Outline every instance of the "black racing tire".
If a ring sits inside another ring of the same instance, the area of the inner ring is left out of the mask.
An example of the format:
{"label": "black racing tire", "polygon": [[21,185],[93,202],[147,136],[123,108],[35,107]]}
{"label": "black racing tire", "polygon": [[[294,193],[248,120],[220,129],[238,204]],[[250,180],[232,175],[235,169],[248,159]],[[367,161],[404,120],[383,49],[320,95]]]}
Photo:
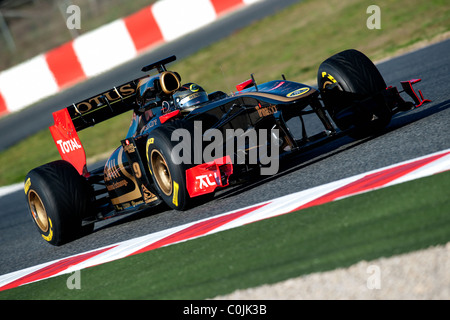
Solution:
{"label": "black racing tire", "polygon": [[157,128],[149,133],[146,150],[148,165],[154,185],[157,190],[160,197],[170,208],[181,211],[187,209],[192,202],[186,187],[186,170],[193,166],[193,153],[194,144],[192,140],[188,143],[191,143],[182,150],[187,151],[187,161],[177,161],[177,155],[173,154],[174,146],[185,143],[189,141],[171,141],[172,132],[178,129],[186,129],[190,137],[193,137],[193,125],[182,121],[176,121],[176,122]]}
{"label": "black racing tire", "polygon": [[41,166],[32,170],[26,175],[24,187],[28,208],[32,218],[39,232],[44,240],[50,244],[58,246],[74,240],[92,231],[95,224],[89,224],[82,227],[82,219],[92,214],[92,205],[90,187],[85,178],[81,176],[71,164],[63,160],[59,160]]}
{"label": "black racing tire", "polygon": [[[354,130],[349,135],[359,138],[365,136],[370,135],[383,129],[389,124],[392,116],[392,112],[380,96],[381,92],[386,89],[386,84],[378,69],[368,57],[362,53],[354,49],[350,49],[338,53],[325,60],[319,67],[317,77],[318,86],[322,93],[322,97],[326,108],[338,127],[342,130],[346,130],[353,126]],[[370,108],[364,109],[364,103],[361,103],[355,117],[346,117],[341,116],[349,114],[349,108],[354,108],[355,102],[360,102],[370,97],[375,97],[379,97],[370,103]],[[334,87],[334,90],[325,92],[323,90],[329,86]]]}

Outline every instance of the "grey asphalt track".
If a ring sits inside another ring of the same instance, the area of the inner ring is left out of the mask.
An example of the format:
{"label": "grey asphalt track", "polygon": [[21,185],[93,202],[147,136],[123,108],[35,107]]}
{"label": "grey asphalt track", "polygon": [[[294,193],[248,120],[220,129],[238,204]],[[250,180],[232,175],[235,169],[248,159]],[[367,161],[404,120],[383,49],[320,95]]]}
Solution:
{"label": "grey asphalt track", "polygon": [[433,102],[409,112],[396,115],[389,126],[381,135],[357,141],[347,137],[342,137],[317,149],[305,153],[283,164],[279,174],[272,176],[268,176],[254,183],[227,190],[218,195],[214,200],[185,212],[177,212],[162,207],[158,209],[133,215],[115,218],[98,224],[92,234],[61,247],[54,247],[45,243],[40,237],[27,212],[23,191],[19,191],[0,198],[0,275],[41,263],[83,252],[214,215],[260,202],[368,171],[445,149],[450,148],[450,106],[448,78],[450,66],[450,41],[445,41],[379,64],[378,67],[388,84],[399,85],[399,81],[414,78],[422,78],[422,82],[417,85],[426,98],[431,98]]}

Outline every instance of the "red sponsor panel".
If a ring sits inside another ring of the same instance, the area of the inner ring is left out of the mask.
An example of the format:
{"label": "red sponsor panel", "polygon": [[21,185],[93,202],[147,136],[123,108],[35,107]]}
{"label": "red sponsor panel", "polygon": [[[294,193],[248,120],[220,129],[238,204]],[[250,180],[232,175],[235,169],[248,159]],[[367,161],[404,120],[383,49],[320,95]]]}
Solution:
{"label": "red sponsor panel", "polygon": [[237,85],[236,86],[237,91],[241,91],[248,88],[252,87],[254,84],[252,79],[249,79]]}
{"label": "red sponsor panel", "polygon": [[166,114],[159,117],[159,119],[161,123],[162,124],[169,120],[178,116],[181,115],[181,111],[178,109],[176,110]]}
{"label": "red sponsor panel", "polygon": [[4,115],[9,112],[7,108],[6,103],[0,91],[0,116]]}
{"label": "red sponsor panel", "polygon": [[62,159],[72,164],[81,175],[87,175],[85,151],[75,129],[74,125],[66,108],[53,113],[54,121],[54,125],[49,128],[51,133]]}
{"label": "red sponsor panel", "polygon": [[231,10],[236,8],[237,7],[243,5],[243,0],[211,0],[211,2],[214,8],[217,15],[220,15],[226,13]]}
{"label": "red sponsor panel", "polygon": [[158,43],[163,41],[163,37],[159,27],[152,13],[151,6],[149,6],[123,19],[134,44],[136,49],[138,52]]}
{"label": "red sponsor panel", "polygon": [[189,195],[192,197],[198,196],[214,192],[217,187],[224,187],[229,185],[229,178],[233,172],[233,168],[230,157],[227,156],[207,163],[201,164],[187,170],[186,171],[186,185]]}
{"label": "red sponsor panel", "polygon": [[86,78],[86,76],[79,61],[72,45],[74,41],[72,41],[63,45],[48,52],[45,56],[49,68],[53,74],[56,81],[59,87],[65,87],[75,83]]}

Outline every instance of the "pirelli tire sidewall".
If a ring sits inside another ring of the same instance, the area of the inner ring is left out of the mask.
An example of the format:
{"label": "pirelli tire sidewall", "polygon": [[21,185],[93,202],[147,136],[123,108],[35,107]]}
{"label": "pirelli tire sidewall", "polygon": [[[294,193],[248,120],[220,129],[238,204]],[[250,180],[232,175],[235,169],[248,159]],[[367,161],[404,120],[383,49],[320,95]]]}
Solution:
{"label": "pirelli tire sidewall", "polygon": [[183,210],[187,209],[191,202],[186,186],[186,170],[192,166],[188,163],[174,163],[177,161],[172,158],[172,151],[176,145],[181,141],[171,141],[172,132],[177,129],[187,129],[178,123],[175,126],[171,125],[160,127],[150,132],[148,138],[146,151],[149,169],[153,183],[163,201],[171,208],[177,210]]}
{"label": "pirelli tire sidewall", "polygon": [[[359,100],[376,95],[386,88],[386,84],[382,76],[377,68],[369,58],[362,53],[354,49],[350,49],[338,53],[330,57],[320,64],[318,71],[317,80],[319,89],[324,89],[327,85],[337,84],[340,90],[351,94]],[[340,121],[336,117],[339,113],[344,114],[348,113],[346,109],[353,104],[352,95],[344,96],[340,95],[336,95],[332,92],[322,96],[326,107],[333,119],[341,130],[346,130],[352,125],[356,127],[353,133],[354,137],[360,137],[369,135],[387,126],[392,118],[391,110],[384,104],[382,100],[370,109],[369,114],[365,115],[364,112],[354,118],[353,123],[346,121]],[[371,119],[378,119],[374,121]]]}
{"label": "pirelli tire sidewall", "polygon": [[43,165],[32,170],[26,175],[24,187],[28,208],[32,219],[43,239],[50,244],[57,246],[67,243],[93,230],[93,224],[82,227],[82,218],[92,214],[92,209],[90,193],[90,187],[84,177],[80,176],[75,168],[70,163],[60,160]]}

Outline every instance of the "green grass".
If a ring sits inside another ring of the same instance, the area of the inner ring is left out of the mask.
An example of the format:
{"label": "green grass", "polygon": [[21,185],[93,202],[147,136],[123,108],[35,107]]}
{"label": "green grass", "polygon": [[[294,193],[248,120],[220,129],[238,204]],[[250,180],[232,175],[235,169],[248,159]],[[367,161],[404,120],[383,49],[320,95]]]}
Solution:
{"label": "green grass", "polygon": [[178,244],[173,245],[87,269],[81,270],[81,290],[68,290],[66,284],[69,274],[0,292],[0,299],[203,299],[229,293],[239,289],[277,282],[294,277],[349,266],[363,260],[369,261],[381,257],[387,257],[447,243],[450,239],[450,199],[447,194],[450,189],[450,171],[440,174],[314,207]]}
{"label": "green grass", "polygon": [[[235,90],[235,85],[247,79],[253,72],[258,83],[280,78],[283,73],[291,80],[307,83],[314,80],[319,64],[329,56],[339,51],[349,48],[361,50],[374,60],[384,58],[415,43],[435,37],[450,30],[450,6],[447,1],[437,0],[430,1],[414,0],[381,0],[376,2],[381,10],[381,30],[370,30],[366,28],[368,2],[358,0],[340,1],[336,0],[303,1],[238,31],[229,37],[214,44],[183,60],[172,65],[170,69],[179,71],[184,82],[197,82],[210,92],[217,90],[229,92]],[[23,180],[27,172],[34,167],[59,158],[55,147],[46,128],[36,136],[0,153],[0,185],[6,185]],[[132,116],[128,113],[80,133],[80,137],[90,158],[114,149],[125,135]]]}

